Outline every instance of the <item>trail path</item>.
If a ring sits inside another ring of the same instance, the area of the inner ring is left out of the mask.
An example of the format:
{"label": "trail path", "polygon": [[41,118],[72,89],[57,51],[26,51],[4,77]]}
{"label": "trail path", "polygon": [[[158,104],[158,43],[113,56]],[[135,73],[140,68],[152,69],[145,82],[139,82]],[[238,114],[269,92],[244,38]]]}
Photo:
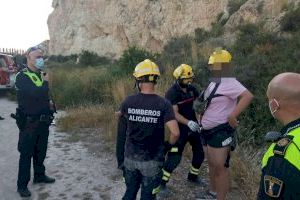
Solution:
{"label": "trail path", "polygon": [[[57,131],[57,126],[50,126],[50,133],[47,157],[45,161],[46,171],[48,175],[56,178],[56,183],[47,185],[44,184],[32,185],[32,179],[28,186],[33,196],[27,199],[36,200],[72,200],[76,199],[85,200],[119,200],[123,195],[125,188],[120,171],[116,169],[116,164],[114,152],[114,144],[108,141],[101,129],[83,129],[76,133],[64,133]],[[0,115],[6,118],[0,122],[0,200],[17,200],[21,199],[16,191],[16,187],[19,153],[17,150],[18,134],[18,130],[13,119],[9,117],[10,113],[14,112],[16,107],[15,103],[0,96]],[[205,188],[198,187],[191,184],[186,181],[186,175],[188,171],[190,161],[185,157],[178,168],[175,172],[170,182],[171,193],[168,200],[174,200],[195,199],[195,194],[205,190]],[[231,194],[229,200],[242,200],[236,188]],[[201,173],[207,174],[205,166]]]}

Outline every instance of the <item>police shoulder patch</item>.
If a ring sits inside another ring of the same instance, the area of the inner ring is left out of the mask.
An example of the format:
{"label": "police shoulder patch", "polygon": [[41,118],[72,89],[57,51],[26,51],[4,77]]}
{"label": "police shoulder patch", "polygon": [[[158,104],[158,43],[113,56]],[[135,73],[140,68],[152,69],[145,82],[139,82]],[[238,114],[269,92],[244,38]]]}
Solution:
{"label": "police shoulder patch", "polygon": [[283,185],[283,181],[275,177],[267,175],[265,175],[264,178],[264,188],[265,192],[269,197],[276,198],[280,197],[280,195],[282,191]]}

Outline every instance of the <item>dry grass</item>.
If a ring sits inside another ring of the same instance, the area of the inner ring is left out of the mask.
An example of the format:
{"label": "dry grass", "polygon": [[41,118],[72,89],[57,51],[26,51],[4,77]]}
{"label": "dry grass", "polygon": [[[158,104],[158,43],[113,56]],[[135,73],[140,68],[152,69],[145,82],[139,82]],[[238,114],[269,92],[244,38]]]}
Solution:
{"label": "dry grass", "polygon": [[[114,140],[116,138],[117,126],[117,119],[114,114],[114,113],[119,107],[122,101],[129,95],[135,92],[133,88],[135,79],[124,77],[109,82],[102,86],[102,94],[108,95],[107,97],[104,104],[96,105],[84,105],[77,107],[69,108],[65,111],[69,114],[58,121],[62,131],[73,131],[82,128],[103,128],[105,134],[110,140]],[[258,162],[259,162],[262,156],[261,152],[255,152],[245,144],[243,147],[239,146],[232,157],[231,171],[234,182],[238,185],[238,190],[240,190],[247,199],[255,199],[260,178],[260,170]],[[174,67],[168,66],[165,68],[165,72],[161,77],[157,85],[156,90],[159,95],[164,96],[166,90],[170,87],[174,80],[172,76]],[[188,145],[184,152],[184,156],[191,159],[192,151],[190,145]],[[84,80],[81,81],[89,84],[87,76],[94,74],[89,71]],[[208,49],[204,48],[203,51],[208,51]]]}
{"label": "dry grass", "polygon": [[114,114],[115,110],[113,106],[111,105],[87,105],[85,106],[81,106],[74,108],[70,108],[66,110],[67,114],[67,115],[59,119],[58,123],[61,130],[62,131],[73,131],[82,128],[103,128],[105,133],[110,137],[108,138],[114,138],[116,130],[117,122],[116,118]]}
{"label": "dry grass", "polygon": [[252,149],[248,147],[248,148],[245,146],[241,146],[237,148],[232,157],[231,166],[231,172],[234,182],[238,185],[239,189],[247,199],[251,200],[255,200],[257,196],[257,193],[259,185],[261,172],[260,169],[260,161],[262,157],[262,155],[264,151],[263,150],[255,151]]}
{"label": "dry grass", "polygon": [[124,79],[119,79],[112,82],[114,83],[106,87],[110,90],[106,93],[110,93],[110,96],[111,94],[113,100],[113,104],[118,105],[120,105],[125,98],[130,94],[133,94],[134,92],[134,80],[132,79],[128,79],[122,78]]}

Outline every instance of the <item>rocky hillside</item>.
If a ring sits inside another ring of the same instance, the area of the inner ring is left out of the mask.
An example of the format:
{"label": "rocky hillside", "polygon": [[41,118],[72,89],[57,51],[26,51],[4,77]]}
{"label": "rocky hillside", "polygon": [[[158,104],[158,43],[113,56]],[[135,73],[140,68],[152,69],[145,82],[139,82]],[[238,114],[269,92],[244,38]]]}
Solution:
{"label": "rocky hillside", "polygon": [[[220,16],[227,20],[225,26],[227,34],[234,32],[236,26],[242,23],[249,22],[257,23],[261,21],[266,22],[266,27],[274,31],[278,26],[278,21],[284,14],[284,8],[292,3],[299,3],[299,0],[238,0],[243,5],[232,11],[228,2],[236,0],[172,0],[168,1],[160,0],[59,0],[53,0],[54,11],[50,15],[48,19],[48,23],[50,38],[49,53],[53,55],[66,55],[80,53],[83,49],[95,52],[100,55],[114,58],[118,58],[124,50],[133,45],[138,46],[153,51],[160,51],[170,38],[177,37],[187,34],[193,34],[196,28],[210,29],[212,23]],[[223,16],[219,14],[223,12]]]}

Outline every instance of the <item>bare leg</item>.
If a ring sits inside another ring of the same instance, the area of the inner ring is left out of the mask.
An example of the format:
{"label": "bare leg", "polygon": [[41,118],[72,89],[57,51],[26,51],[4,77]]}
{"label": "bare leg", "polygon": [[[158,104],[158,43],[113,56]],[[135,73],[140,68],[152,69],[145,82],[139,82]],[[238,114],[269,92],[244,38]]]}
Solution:
{"label": "bare leg", "polygon": [[210,178],[209,185],[210,183],[209,187],[210,191],[215,192],[216,192],[216,188],[214,176],[214,166],[212,161],[211,156],[209,153],[209,151],[208,146],[204,146],[203,148],[205,153],[205,157],[207,158],[209,170],[209,180]]}
{"label": "bare leg", "polygon": [[215,148],[208,146],[209,163],[212,169],[211,179],[213,180],[212,185],[216,187],[211,187],[211,190],[216,189],[217,195],[217,199],[220,200],[225,200],[227,194],[229,190],[229,172],[228,168],[224,168],[224,164],[228,155],[229,147],[217,148]]}

